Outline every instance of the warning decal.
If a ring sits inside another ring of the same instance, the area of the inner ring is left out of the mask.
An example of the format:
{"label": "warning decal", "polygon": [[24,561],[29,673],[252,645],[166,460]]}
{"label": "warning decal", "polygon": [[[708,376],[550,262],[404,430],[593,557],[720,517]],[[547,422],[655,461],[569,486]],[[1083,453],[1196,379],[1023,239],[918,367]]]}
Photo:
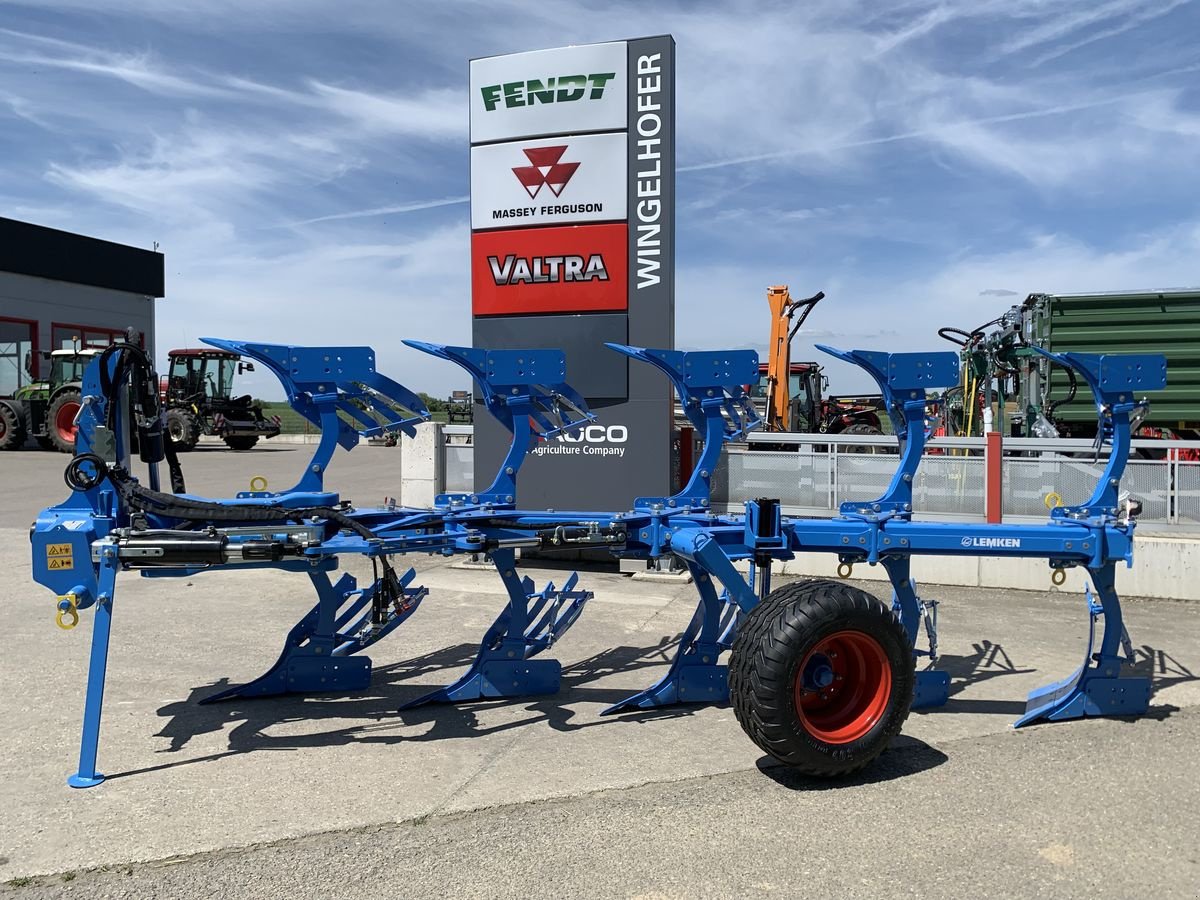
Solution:
{"label": "warning decal", "polygon": [[73,549],[71,543],[49,544],[46,550],[46,557],[47,569],[54,570],[70,569],[74,567],[73,562]]}

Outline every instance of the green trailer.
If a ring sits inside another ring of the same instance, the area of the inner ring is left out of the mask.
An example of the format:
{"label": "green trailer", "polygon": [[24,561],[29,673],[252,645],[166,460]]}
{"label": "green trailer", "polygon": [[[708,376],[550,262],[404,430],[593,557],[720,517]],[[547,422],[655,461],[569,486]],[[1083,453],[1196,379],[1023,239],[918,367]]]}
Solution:
{"label": "green trailer", "polygon": [[[1200,289],[1071,294],[1034,293],[1002,315],[969,331],[954,327],[939,328],[938,335],[958,346],[962,365],[962,382],[936,400],[938,434],[975,436],[993,428],[1011,436],[1094,438],[1098,422],[1087,386],[1074,384],[1071,374],[1037,352],[1037,348],[1057,353],[1164,353],[1168,362],[1168,387],[1148,394],[1150,412],[1135,425],[1135,437],[1200,440]],[[1185,451],[1187,456],[1200,456],[1196,451]]]}
{"label": "green trailer", "polygon": [[[1053,352],[1106,353],[1162,353],[1168,364],[1168,388],[1147,394],[1151,410],[1140,426],[1141,437],[1200,439],[1200,289],[1076,294],[1031,294],[1020,308],[1024,342]],[[1094,437],[1097,420],[1089,393],[1082,385],[1073,400],[1066,402],[1070,389],[1067,373],[1041,356],[1027,358],[1028,366],[1022,366],[1020,405],[1028,422],[1039,413],[1053,408],[1052,420],[1064,436]]]}

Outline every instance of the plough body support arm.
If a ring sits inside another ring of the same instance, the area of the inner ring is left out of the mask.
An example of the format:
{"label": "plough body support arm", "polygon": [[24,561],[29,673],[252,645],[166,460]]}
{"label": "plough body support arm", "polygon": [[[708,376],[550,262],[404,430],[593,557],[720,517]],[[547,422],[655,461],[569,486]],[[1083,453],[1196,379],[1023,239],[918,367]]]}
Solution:
{"label": "plough body support arm", "polygon": [[566,359],[562,351],[538,349],[486,350],[406,340],[408,346],[459,365],[469,373],[477,385],[486,408],[513,436],[509,449],[490,486],[472,494],[444,495],[437,498],[437,504],[476,504],[511,505],[515,502],[517,474],[528,452],[537,442],[574,431],[595,420],[582,397],[566,383]]}

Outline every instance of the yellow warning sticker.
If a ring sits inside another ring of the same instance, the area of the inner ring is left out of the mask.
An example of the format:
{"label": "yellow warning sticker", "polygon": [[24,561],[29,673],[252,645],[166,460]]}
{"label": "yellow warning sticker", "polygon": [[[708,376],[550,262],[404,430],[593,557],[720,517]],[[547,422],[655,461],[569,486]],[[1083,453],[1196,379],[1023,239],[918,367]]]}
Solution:
{"label": "yellow warning sticker", "polygon": [[52,570],[73,569],[73,545],[69,543],[49,544],[46,550],[47,569]]}

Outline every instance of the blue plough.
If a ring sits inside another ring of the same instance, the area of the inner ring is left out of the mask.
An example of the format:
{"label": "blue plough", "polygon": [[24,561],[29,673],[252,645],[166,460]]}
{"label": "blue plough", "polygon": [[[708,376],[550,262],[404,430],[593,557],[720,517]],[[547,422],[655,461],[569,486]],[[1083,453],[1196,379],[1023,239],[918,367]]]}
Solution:
{"label": "blue plough", "polygon": [[[1135,507],[1118,493],[1129,452],[1131,416],[1145,405],[1134,396],[1166,385],[1163,356],[1051,355],[1089,383],[1111,448],[1104,473],[1086,503],[1055,509],[1045,526],[927,522],[913,517],[913,483],[924,451],[926,390],[958,382],[955,354],[824,350],[869,372],[882,390],[901,448],[895,474],[878,500],[842,504],[839,516],[826,520],[788,519],[769,497],[747,502],[740,516],[711,512],[709,488],[725,445],[761,424],[742,387],[758,378],[758,356],[747,350],[700,352],[607,346],[666,374],[704,445],[689,482],[675,495],[637,498],[631,510],[616,512],[534,511],[516,507],[517,477],[526,455],[537,443],[595,421],[583,398],[567,384],[565,355],[556,350],[483,350],[408,341],[409,346],[460,366],[471,374],[488,411],[512,434],[511,445],[491,484],[478,492],[440,494],[432,508],[356,507],[325,487],[325,474],[338,445],[349,450],[364,436],[411,429],[430,414],[418,396],[376,372],[370,347],[299,347],[206,338],[208,343],[262,363],[278,376],[294,409],[321,429],[321,439],[296,486],[283,492],[251,491],[223,500],[184,494],[176,460],[164,444],[148,359],[132,344],[114,344],[85,373],[76,455],[66,470],[71,496],[40,513],[31,536],[35,579],[55,593],[60,626],[73,627],[83,609],[96,609],[79,766],[67,782],[81,788],[102,782],[96,763],[111,622],[120,571],[170,578],[231,566],[303,572],[313,581],[317,603],[287,634],[279,660],[260,677],[205,700],[363,689],[372,677],[366,650],[411,618],[428,593],[411,569],[398,575],[391,558],[408,554],[485,554],[499,573],[507,604],[483,637],[474,662],[462,677],[408,705],[551,694],[559,689],[562,665],[548,655],[592,599],[575,574],[541,589],[516,572],[516,551],[592,548],[642,560],[676,556],[693,576],[700,600],[669,666],[658,682],[604,711],[619,713],[681,703],[730,701],[750,738],[782,761],[813,775],[841,775],[871,762],[900,728],[910,708],[946,703],[950,676],[937,668],[936,611],[919,597],[909,569],[914,554],[1047,558],[1054,570],[1083,565],[1090,571],[1089,616],[1104,623],[1100,639],[1071,678],[1035,691],[1018,723],[1146,712],[1150,680],[1126,671],[1121,647],[1128,644],[1115,585],[1116,562],[1132,563]],[[772,564],[803,552],[836,553],[845,573],[856,563],[883,564],[894,590],[890,607],[839,581],[808,581],[772,588]],[[375,575],[363,588],[347,573],[334,581],[340,555],[371,559]],[[149,487],[132,474],[133,444],[149,468]],[[169,464],[176,493],[159,491],[158,465]]]}

